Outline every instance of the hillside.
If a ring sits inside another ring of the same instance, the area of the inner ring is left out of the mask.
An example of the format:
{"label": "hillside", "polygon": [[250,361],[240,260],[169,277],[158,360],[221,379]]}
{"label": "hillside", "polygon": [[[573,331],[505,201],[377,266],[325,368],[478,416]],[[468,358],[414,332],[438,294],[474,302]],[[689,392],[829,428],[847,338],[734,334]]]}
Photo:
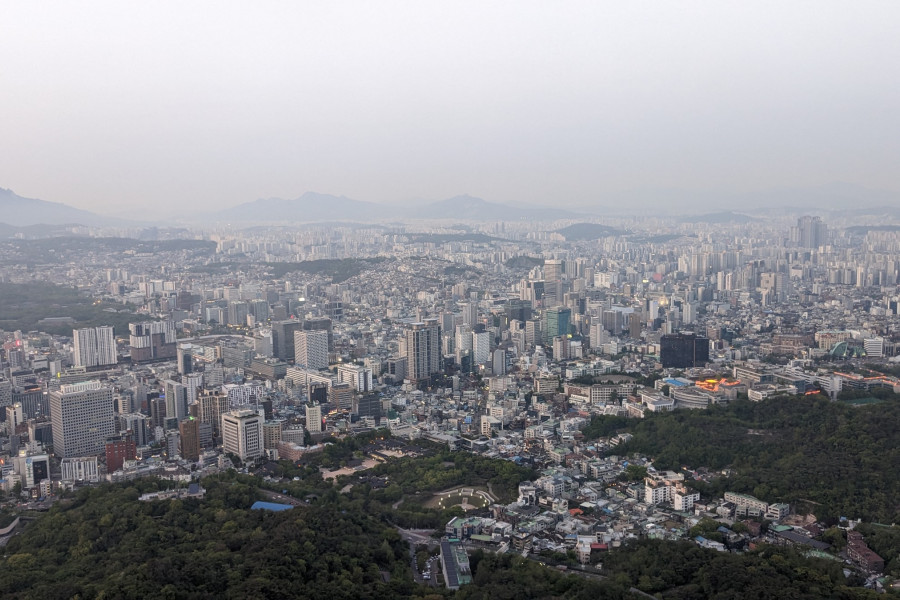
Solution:
{"label": "hillside", "polygon": [[[391,461],[368,473],[341,477],[334,485],[322,479],[319,468],[348,460],[379,433],[331,443],[324,452],[310,457],[304,467],[284,460],[268,470],[283,483],[271,483],[232,471],[203,479],[205,498],[139,501],[139,496],[172,484],[151,478],[79,490],[72,500],[63,500],[9,541],[0,560],[0,596],[20,600],[126,598],[256,599],[273,598],[512,599],[541,598],[576,599],[635,599],[652,592],[663,598],[874,598],[874,592],[846,586],[857,581],[845,579],[838,562],[804,557],[790,550],[762,546],[758,551],[738,555],[718,553],[685,541],[634,540],[608,554],[597,554],[605,580],[594,574],[568,574],[514,554],[497,555],[470,548],[473,582],[456,592],[413,582],[409,548],[393,525],[413,518],[427,520],[438,529],[459,510],[406,507],[446,485],[491,483],[503,503],[515,495],[516,483],[534,474],[509,462],[425,445],[416,449],[420,456]],[[272,487],[301,499],[300,506],[281,512],[250,510],[251,505]],[[571,555],[555,552],[542,560],[574,566]],[[386,476],[391,485],[373,487],[370,482]]]}
{"label": "hillside", "polygon": [[844,516],[891,523],[900,521],[900,446],[897,442],[900,429],[900,397],[892,396],[879,403],[862,406],[830,401],[821,396],[777,397],[757,403],[742,401],[701,411],[682,410],[638,420],[614,421],[599,416],[584,432],[590,437],[614,429],[625,429],[634,435],[633,439],[616,452],[636,452],[649,456],[658,469],[673,469],[706,467],[717,470],[729,467],[735,471],[733,477],[716,479],[710,493],[720,493],[726,489],[748,493],[771,502],[798,503],[821,518]]}

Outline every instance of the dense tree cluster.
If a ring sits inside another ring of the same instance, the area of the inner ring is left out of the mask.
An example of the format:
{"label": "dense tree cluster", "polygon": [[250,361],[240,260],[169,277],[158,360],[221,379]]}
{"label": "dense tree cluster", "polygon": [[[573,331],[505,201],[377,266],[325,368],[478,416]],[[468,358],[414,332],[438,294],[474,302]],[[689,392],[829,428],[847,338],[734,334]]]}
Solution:
{"label": "dense tree cluster", "polygon": [[278,513],[247,509],[257,496],[254,478],[239,478],[234,475],[203,481],[208,491],[206,498],[139,502],[138,495],[157,486],[153,480],[81,490],[72,506],[54,509],[9,542],[0,575],[0,593],[7,598],[197,598],[389,598],[411,593],[406,547],[395,530],[363,514],[349,513],[321,503]]}
{"label": "dense tree cluster", "polygon": [[861,523],[854,528],[863,535],[868,546],[885,561],[885,572],[896,577],[900,577],[900,525],[888,526],[883,524]]}
{"label": "dense tree cluster", "polygon": [[517,495],[519,482],[535,477],[533,471],[509,461],[491,459],[467,452],[454,452],[444,449],[432,456],[425,458],[403,458],[381,464],[373,470],[376,475],[387,475],[391,484],[399,487],[404,494],[409,494],[440,491],[458,485],[485,486],[490,482],[492,491],[501,501],[508,502],[514,500]]}
{"label": "dense tree cluster", "polygon": [[41,320],[49,315],[73,317],[76,327],[112,325],[118,333],[127,332],[129,323],[147,319],[147,315],[141,315],[129,312],[110,312],[104,309],[124,310],[121,304],[102,303],[97,304],[92,297],[81,293],[75,288],[43,282],[30,282],[26,283],[0,283],[0,325],[3,329],[28,331],[38,328],[50,334],[71,335],[73,327],[72,323],[55,325],[46,323],[38,325]]}
{"label": "dense tree cluster", "polygon": [[703,549],[688,541],[676,542],[656,540],[633,540],[620,550],[609,553],[602,558],[603,571],[616,583],[636,586],[639,590],[669,599],[715,598],[725,600],[793,598],[799,600],[813,600],[825,598],[860,599],[880,597],[877,593],[848,585],[859,581],[850,581],[843,575],[841,562],[823,559],[807,558],[789,549],[764,546],[755,551],[741,554],[726,553]]}
{"label": "dense tree cluster", "polygon": [[[71,502],[60,503],[10,541],[0,562],[0,595],[5,598],[27,599],[152,597],[157,598],[453,598],[465,599],[526,598],[639,598],[638,591],[666,598],[868,598],[866,590],[848,587],[839,562],[807,559],[791,551],[767,547],[741,556],[704,550],[689,542],[635,541],[609,553],[598,555],[606,579],[587,573],[572,575],[514,555],[496,555],[476,550],[471,555],[474,582],[456,592],[413,584],[408,547],[392,524],[401,520],[405,503],[417,506],[415,479],[430,482],[420,489],[443,486],[446,481],[428,475],[451,470],[454,484],[473,485],[486,479],[516,481],[529,473],[511,463],[460,453],[433,456],[392,461],[380,469],[392,484],[373,488],[362,476],[348,488],[345,481],[332,484],[322,480],[316,467],[281,463],[277,469],[298,473],[299,480],[286,484],[289,494],[309,490],[307,504],[279,513],[249,510],[251,503],[262,497],[263,479],[230,472],[203,480],[205,498],[138,501],[140,494],[156,490],[164,483],[152,478],[80,490]],[[896,545],[895,530],[881,527],[881,535],[867,531],[874,549]],[[428,509],[439,526],[453,512]],[[391,505],[403,499],[398,510]]]}
{"label": "dense tree cluster", "polygon": [[721,478],[709,485],[698,485],[702,492],[721,494],[725,489],[752,494],[769,502],[787,502],[809,510],[821,517],[847,516],[886,522],[900,522],[900,450],[896,432],[900,430],[900,400],[889,399],[878,404],[855,407],[817,395],[770,398],[762,402],[737,401],[725,406],[716,405],[702,411],[682,410],[664,414],[650,414],[642,420],[629,420],[620,428],[621,421],[597,416],[586,431],[608,433],[622,428],[634,434],[633,440],[615,449],[617,454],[633,452],[649,456],[657,468],[679,470],[683,467],[734,468],[735,476]]}
{"label": "dense tree cluster", "polygon": [[611,600],[640,597],[628,591],[630,585],[600,579],[567,575],[552,568],[545,567],[536,562],[517,555],[498,555],[476,551],[470,559],[474,571],[473,585],[462,587],[454,597],[459,600],[513,600],[537,598],[565,598],[575,600],[592,600],[600,598]]}

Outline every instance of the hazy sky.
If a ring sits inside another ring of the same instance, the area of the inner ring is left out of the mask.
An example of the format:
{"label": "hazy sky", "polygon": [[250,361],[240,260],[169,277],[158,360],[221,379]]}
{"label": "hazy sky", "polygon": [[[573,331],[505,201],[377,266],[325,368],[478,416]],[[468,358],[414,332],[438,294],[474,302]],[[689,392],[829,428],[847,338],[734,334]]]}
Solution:
{"label": "hazy sky", "polygon": [[624,190],[655,188],[751,190],[844,181],[900,191],[900,2],[750,1],[428,2],[221,2],[117,2],[4,2],[0,11],[0,185],[25,195],[97,211],[159,215],[189,207],[229,206],[266,196],[294,197],[311,190],[379,202],[438,200],[464,192],[497,202],[609,204]]}

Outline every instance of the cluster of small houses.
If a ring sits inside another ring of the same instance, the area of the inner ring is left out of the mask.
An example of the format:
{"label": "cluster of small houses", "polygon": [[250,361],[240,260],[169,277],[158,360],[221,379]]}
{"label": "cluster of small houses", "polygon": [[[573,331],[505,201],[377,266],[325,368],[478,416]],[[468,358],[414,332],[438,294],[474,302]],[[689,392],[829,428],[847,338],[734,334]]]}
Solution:
{"label": "cluster of small houses", "polygon": [[[836,558],[828,552],[830,545],[815,539],[825,530],[811,518],[792,514],[788,504],[768,503],[752,496],[727,491],[721,500],[705,503],[684,484],[684,474],[668,471],[657,471],[650,467],[643,484],[609,483],[598,481],[580,484],[561,468],[545,470],[537,480],[520,484],[518,501],[505,505],[491,505],[490,516],[455,517],[445,526],[445,535],[451,542],[460,541],[475,545],[482,544],[502,552],[574,551],[580,563],[587,564],[600,560],[596,555],[620,546],[628,539],[639,538],[684,539],[702,519],[709,518],[721,522],[714,535],[692,537],[699,546],[720,551],[740,551],[753,548],[759,543],[796,547],[813,556]],[[862,535],[851,529],[847,531],[848,542],[845,557],[865,572],[872,574],[884,571],[884,560],[867,547]],[[746,532],[738,533],[731,528],[735,522],[744,523]],[[772,522],[766,530],[762,526],[762,520]]]}

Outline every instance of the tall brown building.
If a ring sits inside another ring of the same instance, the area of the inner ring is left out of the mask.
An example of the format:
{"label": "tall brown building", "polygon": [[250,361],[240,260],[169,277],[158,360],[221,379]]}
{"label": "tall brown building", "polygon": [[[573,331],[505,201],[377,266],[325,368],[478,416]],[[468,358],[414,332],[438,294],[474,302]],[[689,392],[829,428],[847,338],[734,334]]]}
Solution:
{"label": "tall brown building", "polygon": [[201,448],[199,427],[201,422],[193,417],[189,417],[179,422],[180,444],[180,454],[183,459],[191,461],[198,461],[200,456]]}

